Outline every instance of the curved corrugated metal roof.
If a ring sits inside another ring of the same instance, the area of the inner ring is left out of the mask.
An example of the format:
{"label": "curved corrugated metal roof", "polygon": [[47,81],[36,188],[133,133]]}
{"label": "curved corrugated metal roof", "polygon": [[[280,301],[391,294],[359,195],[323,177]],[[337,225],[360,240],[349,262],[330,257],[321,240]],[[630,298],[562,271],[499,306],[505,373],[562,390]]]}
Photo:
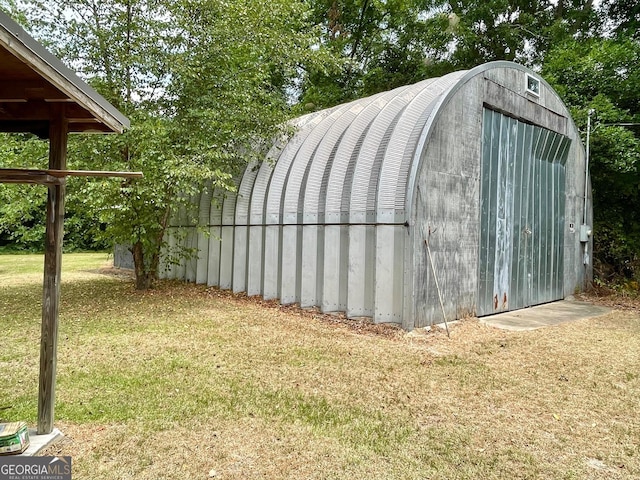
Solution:
{"label": "curved corrugated metal roof", "polygon": [[377,210],[377,220],[392,222],[397,220],[404,221],[404,215],[407,183],[410,166],[414,159],[414,155],[420,134],[430,115],[433,111],[436,100],[463,76],[465,71],[449,74],[434,80],[422,89],[407,106],[400,117],[389,141],[393,148],[388,149],[383,160],[378,187]]}
{"label": "curved corrugated metal roof", "polygon": [[[288,224],[294,224],[301,223],[303,191],[303,184],[306,176],[308,161],[301,160],[305,158],[310,159],[317,145],[319,134],[323,129],[317,127],[323,124],[324,120],[334,109],[320,112],[296,134],[291,143],[295,143],[296,147],[287,163],[288,171],[287,181],[283,188],[283,223]],[[311,132],[315,132],[313,136],[309,139]]]}
{"label": "curved corrugated metal roof", "polygon": [[298,153],[300,147],[305,141],[308,134],[314,130],[314,126],[318,124],[324,117],[324,113],[315,113],[298,119],[293,122],[294,126],[298,130],[294,137],[288,141],[278,158],[273,172],[269,188],[266,205],[267,218],[266,222],[270,224],[278,224],[282,222],[283,203],[285,196],[285,186],[287,185],[291,166]]}
{"label": "curved corrugated metal roof", "polygon": [[270,158],[256,171],[256,165],[249,166],[241,183],[239,206],[243,212],[236,212],[237,221],[243,225],[247,214],[249,224],[289,224],[358,223],[403,223],[410,171],[421,134],[438,101],[467,71],[462,71],[427,80],[301,117],[291,123],[297,130],[283,147],[271,149]]}

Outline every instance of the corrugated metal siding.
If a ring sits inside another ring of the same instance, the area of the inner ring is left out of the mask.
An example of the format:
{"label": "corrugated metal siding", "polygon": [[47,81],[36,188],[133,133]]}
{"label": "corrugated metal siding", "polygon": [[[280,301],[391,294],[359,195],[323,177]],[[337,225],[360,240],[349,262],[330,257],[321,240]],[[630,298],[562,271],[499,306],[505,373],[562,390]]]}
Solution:
{"label": "corrugated metal siding", "polygon": [[253,162],[248,165],[240,183],[237,195],[235,211],[234,255],[232,284],[234,292],[243,292],[247,290],[249,239],[249,217],[251,198],[252,193],[259,167],[258,162]]}
{"label": "corrugated metal siding", "polygon": [[[297,131],[288,143],[278,161],[278,180],[270,186],[269,196],[271,203],[270,211],[280,210],[280,221],[284,226],[275,231],[271,231],[265,234],[265,242],[271,244],[278,242],[276,246],[278,256],[265,262],[265,273],[272,278],[275,272],[277,280],[269,294],[280,299],[285,304],[300,302],[301,253],[300,240],[300,228],[296,225],[302,222],[302,216],[299,206],[304,193],[303,189],[306,167],[299,160],[300,148],[308,148],[307,139],[334,109],[310,114],[304,122],[296,124]],[[275,212],[271,217],[272,222],[276,217]],[[278,233],[278,238],[274,238],[274,233]]]}
{"label": "corrugated metal siding", "polygon": [[402,112],[414,96],[431,82],[425,81],[412,86],[393,90],[394,94],[375,116],[364,138],[354,170],[350,202],[350,222],[375,222],[375,203],[380,167],[386,151],[393,129],[397,123]]}
{"label": "corrugated metal siding", "polygon": [[376,203],[377,217],[380,221],[387,221],[404,220],[404,212],[409,166],[413,162],[416,144],[420,135],[437,99],[453,85],[464,72],[455,72],[436,79],[432,79],[427,88],[423,88],[410,102],[400,116],[389,140],[394,147],[387,150],[380,175],[385,179],[376,191],[377,195]]}
{"label": "corrugated metal siding", "polygon": [[321,112],[313,121],[297,132],[291,140],[295,145],[295,151],[291,159],[291,165],[284,189],[283,222],[287,224],[295,224],[302,223],[302,209],[308,167],[324,134],[333,122],[335,117],[341,114],[334,109]]}
{"label": "corrugated metal siding", "polygon": [[[527,97],[514,82],[525,75],[525,68],[503,63],[424,81],[293,120],[296,131],[289,139],[279,139],[260,166],[250,165],[238,183],[238,195],[214,191],[211,203],[208,192],[193,201],[200,204],[199,223],[209,218],[209,239],[193,231],[184,238],[168,238],[173,246],[197,246],[200,258],[196,265],[183,264],[169,271],[168,276],[190,279],[269,298],[328,311],[345,310],[350,317],[373,316],[376,322],[400,322],[409,328],[442,320],[425,257],[422,230],[438,232],[431,239],[434,263],[445,296],[445,309],[457,316],[475,312],[478,297],[478,312],[490,310],[498,298],[498,309],[511,309],[560,297],[567,287],[563,281],[564,187],[566,176],[563,160],[570,146],[568,138],[527,123],[541,116],[545,127],[572,125],[555,99],[551,99],[552,112],[544,102]],[[505,112],[512,106],[527,110],[521,122],[486,109],[483,123],[483,104]],[[454,299],[463,274],[474,281],[464,281],[463,302]],[[421,218],[415,218],[416,202],[420,202]],[[457,105],[457,110],[447,110],[448,102]],[[486,75],[492,68],[505,70]],[[567,210],[575,211],[573,199]]]}
{"label": "corrugated metal siding", "polygon": [[271,224],[278,224],[282,222],[283,212],[283,203],[285,194],[285,190],[288,183],[291,167],[301,145],[302,145],[313,128],[325,115],[315,113],[304,117],[301,121],[294,122],[294,128],[298,129],[294,137],[287,142],[277,159],[267,193],[266,206],[266,223]]}
{"label": "corrugated metal siding", "polygon": [[199,284],[206,284],[208,279],[209,248],[210,244],[209,237],[205,233],[205,229],[208,228],[211,208],[212,208],[212,202],[213,188],[210,184],[205,187],[200,196],[198,215],[198,225],[203,229],[198,231],[197,248],[197,254],[196,275],[195,282]]}
{"label": "corrugated metal siding", "polygon": [[210,207],[209,228],[209,249],[207,271],[207,286],[220,286],[220,280],[221,233],[222,215],[222,210],[223,192],[219,189],[214,189],[212,197],[212,202]]}
{"label": "corrugated metal siding", "polygon": [[567,137],[543,128],[522,122],[485,108],[483,122],[483,144],[481,190],[481,225],[478,315],[484,315],[521,308],[563,298],[562,283],[564,254],[565,164],[570,142]]}
{"label": "corrugated metal siding", "polygon": [[354,169],[367,133],[373,121],[391,98],[395,97],[395,92],[387,92],[387,93],[375,96],[369,104],[365,106],[345,128],[345,134],[337,149],[335,156],[338,160],[331,169],[326,186],[327,190],[325,212],[325,223],[345,223],[349,221],[349,198],[351,194]]}

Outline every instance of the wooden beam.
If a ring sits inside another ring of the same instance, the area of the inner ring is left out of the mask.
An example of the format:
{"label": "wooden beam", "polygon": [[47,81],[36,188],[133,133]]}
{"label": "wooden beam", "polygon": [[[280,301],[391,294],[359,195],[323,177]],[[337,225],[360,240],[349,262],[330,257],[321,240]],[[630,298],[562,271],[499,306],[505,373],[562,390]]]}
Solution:
{"label": "wooden beam", "polygon": [[0,183],[26,183],[31,184],[54,185],[64,183],[64,178],[62,178],[48,174],[46,170],[34,170],[12,169],[0,169]]}
{"label": "wooden beam", "polygon": [[[19,133],[30,132],[42,139],[48,139],[49,124],[48,120],[36,121],[27,121],[5,120],[0,120],[0,132]],[[0,114],[2,109],[0,105]]]}
{"label": "wooden beam", "polygon": [[66,101],[70,100],[68,96],[62,93],[59,89],[55,88],[47,82],[43,80],[24,80],[18,82],[14,80],[3,80],[0,80],[0,101],[4,102],[9,101],[26,101],[32,99],[37,99],[49,101]]}
{"label": "wooden beam", "polygon": [[[48,121],[50,117],[50,109],[51,105],[60,102],[46,102],[43,100],[32,99],[25,102],[14,102],[4,103],[0,100],[0,120],[8,121]],[[88,110],[77,104],[66,104],[67,112],[67,118],[72,118],[76,121],[100,123],[100,120],[95,118]]]}
{"label": "wooden beam", "polygon": [[111,177],[134,178],[143,178],[143,172],[104,171],[95,171],[73,170],[46,170],[47,174],[59,178],[68,176],[87,177]]}
{"label": "wooden beam", "polygon": [[[42,316],[39,384],[38,411],[37,434],[49,434],[53,430],[55,397],[57,354],[58,318],[59,310],[61,273],[65,188],[64,183],[55,185],[49,185],[47,204]],[[51,109],[51,118],[49,132],[50,143],[49,150],[49,168],[53,170],[65,170],[66,164],[68,129],[68,122],[66,121],[64,104],[52,104]]]}
{"label": "wooden beam", "polygon": [[55,185],[62,184],[67,176],[82,177],[109,177],[132,178],[143,178],[143,172],[94,171],[74,170],[58,170],[52,169],[44,170],[22,169],[10,169],[0,168],[0,183],[26,183],[50,185]]}

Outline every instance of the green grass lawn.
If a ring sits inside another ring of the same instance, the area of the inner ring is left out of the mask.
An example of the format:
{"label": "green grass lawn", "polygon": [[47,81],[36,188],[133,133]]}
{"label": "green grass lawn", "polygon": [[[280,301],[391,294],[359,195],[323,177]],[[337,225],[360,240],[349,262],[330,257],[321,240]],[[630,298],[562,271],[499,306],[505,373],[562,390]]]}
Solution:
{"label": "green grass lawn", "polygon": [[[606,316],[523,333],[497,331],[471,319],[453,326],[450,339],[441,331],[429,334],[368,326],[233,295],[210,288],[167,282],[148,292],[136,292],[128,279],[99,273],[109,258],[104,254],[70,254],[64,256],[58,363],[56,425],[67,437],[47,453],[73,456],[73,479],[272,479],[627,479],[640,478],[640,316],[635,311],[616,311]],[[0,418],[36,423],[42,270],[42,256],[0,255]]]}

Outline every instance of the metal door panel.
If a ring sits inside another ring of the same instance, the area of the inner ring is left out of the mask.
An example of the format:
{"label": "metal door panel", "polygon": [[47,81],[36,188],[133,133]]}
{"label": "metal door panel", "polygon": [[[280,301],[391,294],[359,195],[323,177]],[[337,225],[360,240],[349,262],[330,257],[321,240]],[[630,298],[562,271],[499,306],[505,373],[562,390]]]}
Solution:
{"label": "metal door panel", "polygon": [[564,166],[570,143],[569,139],[555,132],[485,109],[483,117],[483,135],[481,189],[479,265],[478,316],[517,309],[562,298],[565,185],[566,175]]}

